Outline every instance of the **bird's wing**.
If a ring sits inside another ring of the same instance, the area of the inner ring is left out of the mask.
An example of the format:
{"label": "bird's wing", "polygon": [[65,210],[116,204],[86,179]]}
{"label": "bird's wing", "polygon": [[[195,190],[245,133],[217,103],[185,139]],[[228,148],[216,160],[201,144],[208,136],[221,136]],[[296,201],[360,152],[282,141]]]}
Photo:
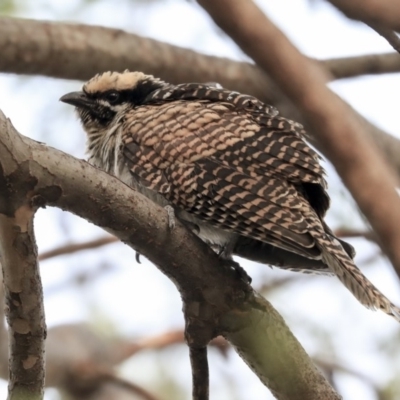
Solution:
{"label": "bird's wing", "polygon": [[[236,131],[228,137],[227,132],[219,137],[212,134],[214,141],[222,152],[218,157],[230,164],[244,165],[249,162],[253,164],[252,168],[257,168],[262,175],[266,171],[300,185],[300,189],[322,220],[329,206],[330,201],[326,191],[326,182],[324,178],[324,171],[320,164],[320,157],[304,140],[306,133],[300,124],[279,116],[276,108],[265,104],[254,97],[207,84],[189,83],[188,84],[170,85],[154,91],[146,99],[145,103],[161,105],[167,102],[183,101],[188,102],[203,102],[215,110],[227,108],[237,114],[229,116],[230,127],[235,126]],[[245,147],[242,140],[247,138],[242,129],[250,130],[249,137],[254,139],[254,143],[247,142]],[[263,135],[251,136],[255,125],[256,132],[260,127],[264,127]],[[227,144],[230,148],[228,153],[224,150]],[[235,133],[239,133],[240,139]],[[232,138],[230,142],[225,141]]]}
{"label": "bird's wing", "polygon": [[[133,173],[146,187],[160,192],[173,204],[220,228],[238,233],[311,258],[321,257],[320,251],[315,245],[315,240],[309,231],[309,226],[304,217],[304,208],[311,208],[301,188],[302,182],[324,187],[323,172],[315,152],[306,145],[290,121],[271,113],[268,121],[259,124],[253,116],[239,105],[230,103],[177,100],[159,104],[139,107],[126,116],[123,141],[125,158]],[[265,120],[268,114],[263,112]]]}
{"label": "bird's wing", "polygon": [[321,219],[329,204],[322,170],[315,152],[302,140],[300,126],[264,109],[248,110],[240,105],[240,95],[231,101],[209,101],[196,99],[163,101],[138,107],[125,116],[123,142],[123,152],[126,163],[137,179],[150,189],[156,190],[177,207],[195,215],[210,224],[312,259],[321,259],[338,277],[360,302],[370,308],[380,309],[400,320],[400,310],[366,279],[337,240],[325,229]]}

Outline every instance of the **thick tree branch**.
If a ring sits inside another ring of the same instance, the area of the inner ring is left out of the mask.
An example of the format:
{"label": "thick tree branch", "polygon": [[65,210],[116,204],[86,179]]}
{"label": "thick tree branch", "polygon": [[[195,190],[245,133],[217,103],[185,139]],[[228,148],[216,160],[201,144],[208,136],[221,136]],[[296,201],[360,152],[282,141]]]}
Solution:
{"label": "thick tree branch", "polygon": [[[189,82],[196,79],[203,82],[216,80],[225,86],[252,94],[263,100],[266,96],[264,88],[270,84],[260,68],[249,63],[235,61],[225,58],[210,56],[190,50],[116,29],[79,24],[55,23],[45,21],[0,17],[0,47],[2,54],[0,61],[0,71],[5,72],[30,75],[42,75],[66,79],[87,80],[100,71],[113,70],[121,71],[125,69],[140,70],[159,76],[173,83]],[[400,57],[394,53],[381,54],[319,60],[329,71],[334,79],[348,78],[368,74],[378,74],[400,72]],[[260,81],[264,87],[259,87]]]}
{"label": "thick tree branch", "polygon": [[21,190],[9,188],[6,176],[12,175],[15,171],[8,168],[7,157],[12,156],[8,154],[1,162],[0,171],[0,257],[3,270],[3,277],[5,290],[6,314],[9,327],[9,348],[10,354],[8,400],[39,400],[43,398],[44,376],[44,342],[46,331],[44,316],[43,295],[37,260],[37,249],[33,229],[34,208],[31,203],[35,200],[29,195],[29,188],[36,183],[28,178],[20,180]]}
{"label": "thick tree branch", "polygon": [[[302,56],[283,34],[261,11],[252,1],[232,3],[228,0],[213,2],[206,0],[199,0],[200,4],[208,11],[217,24],[233,38],[246,54],[253,58],[278,84],[303,113],[314,132],[318,134],[318,140],[326,155],[333,164],[378,236],[383,248],[390,259],[400,278],[400,199],[395,189],[397,183],[392,170],[364,134],[364,127],[357,116],[352,113],[344,102],[326,87],[327,77],[325,71]],[[385,199],[385,206],[382,205],[381,198]]]}
{"label": "thick tree branch", "polygon": [[[252,312],[246,315],[240,309],[234,310],[223,317],[222,324],[229,328],[225,335],[252,370],[264,371],[264,374],[258,374],[261,381],[269,387],[273,395],[278,399],[282,399],[279,388],[275,383],[281,380],[280,375],[285,368],[283,364],[289,363],[288,365],[293,363],[294,369],[290,368],[285,371],[287,398],[300,399],[313,399],[315,394],[304,392],[298,392],[298,389],[291,386],[290,382],[295,379],[294,370],[302,370],[306,366],[299,362],[302,359],[291,356],[291,347],[293,352],[297,351],[286,329],[279,331],[270,329],[275,323],[275,319],[280,319],[284,325],[284,322],[280,316],[265,299],[258,295],[252,298],[253,303]],[[310,385],[315,386],[316,394],[316,399],[340,399],[342,398],[333,392],[326,392],[321,385],[322,383],[319,376],[317,382],[313,376],[308,378]],[[281,358],[280,350],[281,346],[290,349],[287,355],[291,360],[285,360]],[[255,335],[251,334],[253,324],[258,326],[259,334]],[[263,311],[268,308],[267,314]],[[251,354],[251,358],[247,357]]]}
{"label": "thick tree branch", "polygon": [[[221,265],[219,258],[213,251],[179,223],[172,231],[168,227],[166,212],[116,179],[82,161],[19,135],[4,116],[0,113],[0,163],[2,171],[10,189],[20,188],[19,197],[24,198],[28,193],[44,203],[72,212],[105,229],[145,256],[175,283],[182,296],[186,321],[194,321],[204,328],[198,332],[204,342],[216,336],[222,332],[240,353],[263,382],[271,388],[278,399],[336,399],[340,398],[318,371],[276,311],[266,301],[261,299],[242,281],[238,279],[235,272]],[[277,364],[270,363],[270,359],[261,359],[261,353],[269,357],[272,352]],[[33,183],[27,188],[21,184],[28,181]]]}
{"label": "thick tree branch", "polygon": [[[307,124],[302,115],[259,67],[243,62],[237,62],[224,58],[208,56],[189,50],[115,29],[76,24],[68,24],[8,18],[0,18],[0,72],[43,75],[61,78],[85,80],[102,71],[111,70],[121,71],[127,69],[145,71],[172,83],[217,81],[225,87],[255,96],[265,102],[276,106],[282,114],[301,123]],[[400,72],[400,55],[388,54],[328,60],[322,62],[337,78],[349,77],[373,73]],[[353,110],[363,121],[366,132],[382,150],[400,177],[400,141],[370,123]],[[318,133],[307,127],[315,139]]]}

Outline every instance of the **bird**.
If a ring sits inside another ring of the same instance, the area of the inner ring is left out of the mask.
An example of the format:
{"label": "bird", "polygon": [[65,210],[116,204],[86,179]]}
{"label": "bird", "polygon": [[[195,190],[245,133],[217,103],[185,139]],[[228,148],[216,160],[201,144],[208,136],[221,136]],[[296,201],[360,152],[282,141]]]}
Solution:
{"label": "bird", "polygon": [[336,275],[348,290],[367,308],[380,310],[400,321],[400,310],[367,279],[353,261],[355,253],[352,246],[335,236],[323,219],[331,203],[320,155],[306,142],[307,134],[302,125],[280,115],[277,109],[251,96],[232,91],[214,83],[190,83],[172,84],[142,72],[126,70],[122,72],[109,71],[97,74],[84,84],[81,91],[65,94],[59,100],[74,106],[87,137],[88,162],[118,178],[167,210],[171,227],[175,217],[185,224],[220,255],[221,259],[233,261],[233,254],[245,254],[247,258],[297,271]]}

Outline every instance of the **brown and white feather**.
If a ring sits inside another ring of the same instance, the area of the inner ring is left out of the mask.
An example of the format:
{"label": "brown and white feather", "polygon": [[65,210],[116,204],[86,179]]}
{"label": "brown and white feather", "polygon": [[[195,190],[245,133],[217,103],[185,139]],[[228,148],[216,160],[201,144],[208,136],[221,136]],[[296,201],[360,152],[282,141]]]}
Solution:
{"label": "brown and white feather", "polygon": [[77,108],[88,136],[88,152],[93,163],[113,174],[161,205],[172,205],[181,219],[199,226],[199,236],[208,243],[215,246],[231,248],[238,237],[246,237],[310,259],[321,260],[322,267],[318,271],[334,273],[362,304],[373,309],[380,309],[400,321],[400,310],[369,282],[352,260],[353,251],[350,245],[343,245],[322,221],[330,204],[319,156],[304,140],[305,133],[301,125],[278,115],[277,110],[252,97],[211,85],[195,83],[172,85],[141,73],[127,71],[121,74],[108,72],[97,76],[84,85],[83,91],[97,107],[107,106],[107,93],[114,90],[123,94],[127,101],[108,106],[114,111],[107,125]]}

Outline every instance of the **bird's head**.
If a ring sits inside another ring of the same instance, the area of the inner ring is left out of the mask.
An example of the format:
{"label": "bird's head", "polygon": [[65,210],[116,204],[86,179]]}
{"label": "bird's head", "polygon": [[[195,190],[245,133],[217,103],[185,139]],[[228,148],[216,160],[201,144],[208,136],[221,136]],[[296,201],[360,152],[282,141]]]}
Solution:
{"label": "bird's head", "polygon": [[85,130],[88,134],[108,131],[112,124],[117,114],[129,108],[140,105],[150,93],[166,85],[166,83],[150,75],[146,75],[140,72],[130,72],[127,70],[121,73],[115,72],[105,72],[97,75],[84,84],[81,91],[68,93],[61,97],[60,101],[74,105]]}

